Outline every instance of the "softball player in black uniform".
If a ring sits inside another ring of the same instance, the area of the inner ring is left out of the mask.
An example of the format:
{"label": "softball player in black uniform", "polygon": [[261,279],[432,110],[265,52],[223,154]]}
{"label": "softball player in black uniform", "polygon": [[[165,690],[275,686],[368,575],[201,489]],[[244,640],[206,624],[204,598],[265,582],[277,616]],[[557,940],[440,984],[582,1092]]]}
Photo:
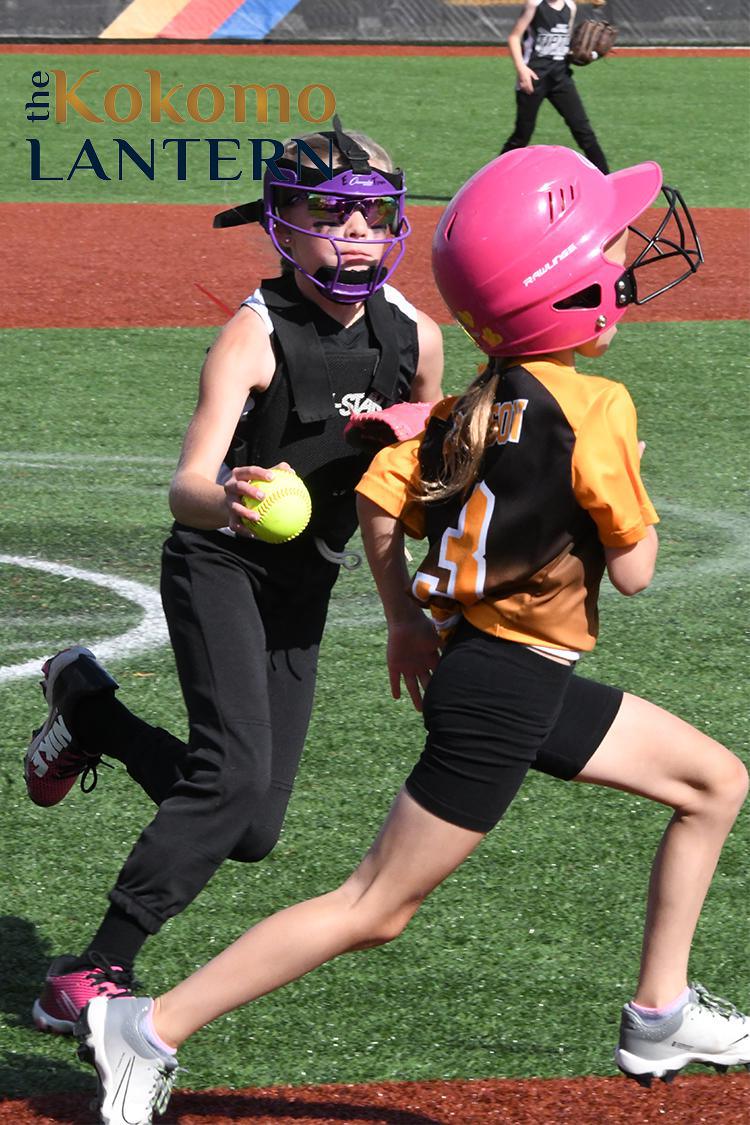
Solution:
{"label": "softball player in black uniform", "polygon": [[503,146],[502,153],[529,145],[542,103],[546,98],[563,118],[580,148],[593,164],[606,174],[609,170],[606,158],[593,131],[574,81],[570,64],[566,62],[577,6],[572,0],[529,0],[509,36],[508,45],[517,73],[516,100],[517,117],[513,132]]}
{"label": "softball player in black uniform", "polygon": [[[400,934],[425,897],[466,858],[501,817],[531,766],[556,776],[632,791],[675,809],[653,864],[640,978],[634,1000],[625,1005],[616,1062],[644,1084],[700,1060],[724,1066],[750,1062],[750,1019],[687,980],[688,955],[696,922],[721,848],[747,792],[747,771],[731,752],[657,706],[574,674],[577,657],[596,642],[598,585],[605,569],[617,590],[631,595],[649,585],[657,553],[656,514],[641,480],[635,409],[624,386],[576,372],[575,352],[594,358],[605,354],[627,305],[657,296],[641,268],[655,259],[679,267],[665,288],[694,272],[703,259],[691,217],[677,191],[663,187],[676,237],[663,225],[650,237],[632,228],[644,247],[626,260],[627,228],[660,193],[661,169],[650,162],[606,176],[571,149],[543,146],[503,155],[473,176],[447,208],[436,233],[432,254],[436,280],[449,309],[490,358],[487,368],[461,397],[437,405],[422,436],[382,450],[359,484],[361,529],[388,623],[387,657],[394,696],[403,680],[428,729],[425,747],[371,849],[352,876],[337,890],[287,909],[258,924],[214,960],[161,998],[94,999],[75,1031],[100,1076],[103,1120],[121,1123],[119,1080],[126,1069],[143,1123],[167,1096],[176,1069],[175,1050],[192,1032],[229,1009],[261,996],[341,953],[384,943]],[[427,539],[426,555],[411,580],[404,561],[403,532]]]}
{"label": "softball player in black uniform", "polygon": [[[32,1013],[39,1028],[69,1034],[83,1004],[97,994],[128,994],[133,960],[146,939],[191,902],[227,857],[251,863],[266,857],[278,839],[310,720],[319,650],[330,594],[356,523],[354,487],[372,456],[349,445],[342,433],[350,415],[381,411],[394,403],[438,399],[443,364],[440,328],[387,283],[400,257],[410,228],[404,214],[404,179],[385,152],[366,136],[342,134],[336,120],[334,132],[303,138],[324,161],[333,145],[334,177],[329,179],[311,160],[299,167],[294,142],[266,178],[263,200],[222,213],[215,226],[260,220],[283,260],[282,277],[264,281],[226,325],[208,355],[201,377],[199,397],[169,494],[176,521],[163,550],[161,593],[190,724],[188,744],[132,715],[114,696],[115,682],[86,649],[73,648],[56,655],[44,668],[48,716],[27,750],[25,772],[29,795],[40,806],[58,804],[82,773],[85,784],[104,752],[122,762],[160,808],[133,848],[110,894],[111,906],[84,953],[56,958]],[[255,519],[240,500],[263,495],[248,480],[269,480],[280,463],[291,467],[306,481],[314,511],[308,529],[287,544],[270,545],[253,538],[241,518]]]}

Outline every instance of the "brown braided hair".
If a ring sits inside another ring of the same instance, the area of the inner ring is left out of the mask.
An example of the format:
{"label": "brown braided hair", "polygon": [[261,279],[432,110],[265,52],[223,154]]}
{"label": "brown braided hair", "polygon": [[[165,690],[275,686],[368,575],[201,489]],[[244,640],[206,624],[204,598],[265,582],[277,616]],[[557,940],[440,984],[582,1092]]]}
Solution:
{"label": "brown braided hair", "polygon": [[453,424],[444,440],[442,454],[442,463],[435,478],[422,480],[418,499],[424,502],[443,501],[457,494],[465,494],[476,481],[483,457],[494,436],[493,429],[492,412],[506,362],[493,356],[454,405],[451,416]]}

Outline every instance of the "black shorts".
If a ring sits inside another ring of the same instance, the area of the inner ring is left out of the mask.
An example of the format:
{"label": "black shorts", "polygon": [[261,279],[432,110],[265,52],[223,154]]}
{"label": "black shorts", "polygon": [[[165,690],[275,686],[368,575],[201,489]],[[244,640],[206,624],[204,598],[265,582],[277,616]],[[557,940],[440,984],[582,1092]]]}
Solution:
{"label": "black shorts", "polygon": [[488,832],[501,818],[517,793],[529,767],[568,781],[576,776],[595,752],[619,710],[623,692],[574,674],[572,667],[553,661],[519,644],[492,637],[463,622],[456,632],[433,676],[424,698],[424,718],[427,734],[424,751],[405,784],[409,794],[424,808],[448,822],[476,831]]}

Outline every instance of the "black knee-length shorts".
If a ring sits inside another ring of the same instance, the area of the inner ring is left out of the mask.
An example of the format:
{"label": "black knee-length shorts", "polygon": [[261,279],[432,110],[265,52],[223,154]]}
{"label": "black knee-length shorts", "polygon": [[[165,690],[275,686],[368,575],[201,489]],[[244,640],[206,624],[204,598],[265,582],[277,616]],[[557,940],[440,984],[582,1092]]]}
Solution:
{"label": "black knee-length shorts", "polygon": [[422,807],[449,822],[475,831],[488,832],[501,818],[518,791],[529,767],[568,781],[576,776],[595,752],[614,719],[622,702],[623,692],[574,674],[573,668],[544,657],[521,644],[492,637],[463,622],[442,657],[424,696],[424,721],[428,733],[423,753],[406,782],[407,791]]}

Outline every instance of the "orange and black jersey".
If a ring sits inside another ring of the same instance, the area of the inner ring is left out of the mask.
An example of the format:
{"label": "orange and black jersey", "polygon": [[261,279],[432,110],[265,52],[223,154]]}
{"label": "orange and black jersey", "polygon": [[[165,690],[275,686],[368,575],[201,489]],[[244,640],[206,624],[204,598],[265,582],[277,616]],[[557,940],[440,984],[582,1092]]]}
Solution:
{"label": "orange and black jersey", "polygon": [[485,454],[478,480],[468,495],[430,504],[414,498],[422,476],[433,477],[451,424],[455,398],[443,400],[433,412],[421,437],[382,449],[356,489],[401,522],[409,535],[429,540],[429,550],[414,578],[412,593],[446,627],[462,614],[478,629],[520,643],[579,651],[593,648],[598,630],[597,598],[604,567],[604,548],[634,545],[658,519],[640,478],[636,412],[625,386],[599,377],[584,375],[558,361],[544,360],[509,366],[502,375],[494,408],[495,438]]}

